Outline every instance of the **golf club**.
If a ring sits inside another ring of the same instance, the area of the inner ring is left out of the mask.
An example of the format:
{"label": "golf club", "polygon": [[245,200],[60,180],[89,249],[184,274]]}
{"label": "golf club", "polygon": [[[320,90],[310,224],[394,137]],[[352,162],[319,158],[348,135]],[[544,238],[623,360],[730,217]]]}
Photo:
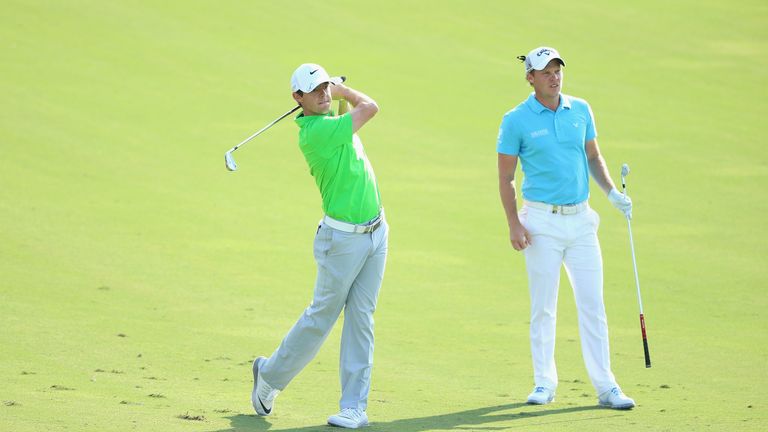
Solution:
{"label": "golf club", "polygon": [[[302,107],[298,105],[276,119],[258,131],[253,134],[225,153],[225,163],[226,167],[229,171],[233,171],[237,170],[237,166],[233,157],[232,153],[243,145],[271,127],[278,122],[289,115],[297,110]],[[341,83],[346,81],[346,76],[340,76]]]}
{"label": "golf club", "polygon": [[[644,349],[645,363],[646,368],[650,368],[651,364],[644,317],[640,288],[635,252],[631,226],[631,218],[627,216],[629,235],[634,271],[638,299],[639,305],[641,330]],[[625,196],[626,194],[626,178],[630,172],[630,167],[626,163],[622,165],[621,172],[622,191]]]}
{"label": "golf club", "polygon": [[225,160],[226,168],[231,171],[235,171],[237,168],[237,166],[232,155],[232,153],[240,147],[260,134],[265,131],[278,122],[287,116],[294,112],[300,108],[300,106],[297,106],[292,109],[270,123],[225,153]]}

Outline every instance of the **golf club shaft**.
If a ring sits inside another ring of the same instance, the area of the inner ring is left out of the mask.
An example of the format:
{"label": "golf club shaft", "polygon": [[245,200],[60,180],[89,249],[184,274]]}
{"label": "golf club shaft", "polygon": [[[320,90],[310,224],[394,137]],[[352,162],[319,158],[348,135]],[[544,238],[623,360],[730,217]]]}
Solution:
{"label": "golf club shaft", "polygon": [[627,219],[629,230],[630,243],[632,255],[635,279],[636,284],[640,315],[639,314],[640,319],[641,331],[644,349],[645,362],[646,368],[651,368],[651,363],[648,345],[646,329],[644,317],[638,273],[634,246],[630,219],[628,217]]}
{"label": "golf club shaft", "polygon": [[[265,131],[284,118],[289,115],[301,108],[301,104],[296,106],[270,123],[258,131],[253,134],[231,149],[226,154],[230,154],[249,141],[256,137],[260,134]],[[341,76],[340,79],[342,83],[346,81],[346,76]]]}
{"label": "golf club shaft", "polygon": [[238,149],[238,148],[254,138],[271,127],[278,122],[287,116],[291,114],[301,107],[297,105],[297,106],[287,112],[247,138],[236,146],[229,150],[230,153]]}
{"label": "golf club shaft", "polygon": [[[645,323],[641,295],[639,279],[637,267],[635,251],[631,226],[631,220],[629,216],[627,216],[627,220],[632,258],[635,279],[640,313],[639,314],[644,351],[645,363],[646,368],[650,368],[651,364]],[[626,182],[625,177],[623,174],[621,178],[622,182],[622,191],[626,196]]]}
{"label": "golf club shaft", "polygon": [[638,274],[636,260],[635,252],[633,243],[633,239],[631,225],[631,221],[628,219],[629,234],[633,263],[636,284],[639,304],[639,309],[641,314],[643,313],[643,309],[640,291],[640,287]]}

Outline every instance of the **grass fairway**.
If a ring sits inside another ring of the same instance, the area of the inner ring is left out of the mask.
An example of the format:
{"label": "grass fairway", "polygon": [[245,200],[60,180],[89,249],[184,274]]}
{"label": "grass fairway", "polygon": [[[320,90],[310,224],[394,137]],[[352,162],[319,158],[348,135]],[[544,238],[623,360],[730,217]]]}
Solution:
{"label": "grass fairway", "polygon": [[[338,325],[317,357],[278,398],[274,416],[257,418],[249,404],[253,356],[270,354],[310,300],[315,271],[311,247],[321,202],[296,143],[296,126],[287,119],[237,152],[238,172],[224,170],[223,152],[292,107],[288,77],[299,63],[316,61],[377,100],[382,112],[360,134],[378,176],[391,228],[389,262],[376,316],[376,360],[369,410],[373,431],[516,430],[711,431],[768,429],[768,287],[766,117],[768,113],[768,8],[764,1],[646,1],[634,6],[605,1],[564,2],[352,1],[309,2],[244,1],[4,1],[0,26],[0,431],[322,431],[338,400]],[[523,258],[510,247],[497,189],[495,142],[500,118],[530,92],[516,57],[541,44],[556,46],[566,59],[564,92],[589,99],[596,115],[601,147],[616,180],[623,161],[633,167],[628,186],[635,205],[633,225],[653,366],[645,370],[626,223],[594,186],[592,204],[600,213],[613,370],[626,393],[639,403],[629,412],[599,409],[581,359],[573,296],[564,277],[560,293],[557,359],[561,382],[555,404],[533,408],[522,404],[532,385],[528,332],[528,297]]]}

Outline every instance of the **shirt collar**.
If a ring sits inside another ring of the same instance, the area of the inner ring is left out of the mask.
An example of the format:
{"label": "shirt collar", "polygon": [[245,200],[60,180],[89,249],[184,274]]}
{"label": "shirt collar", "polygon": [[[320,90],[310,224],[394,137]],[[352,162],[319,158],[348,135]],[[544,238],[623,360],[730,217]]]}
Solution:
{"label": "shirt collar", "polygon": [[[537,100],[535,96],[535,92],[532,92],[527,99],[525,103],[532,111],[538,114],[544,111],[549,109],[542,104]],[[560,93],[560,103],[557,110],[564,109],[571,109],[571,98],[567,95]]]}
{"label": "shirt collar", "polygon": [[295,118],[295,122],[300,126],[309,121],[319,119],[317,118],[336,116],[335,112],[332,110],[327,113],[328,114],[323,115],[311,116],[305,116],[303,112],[303,111]]}

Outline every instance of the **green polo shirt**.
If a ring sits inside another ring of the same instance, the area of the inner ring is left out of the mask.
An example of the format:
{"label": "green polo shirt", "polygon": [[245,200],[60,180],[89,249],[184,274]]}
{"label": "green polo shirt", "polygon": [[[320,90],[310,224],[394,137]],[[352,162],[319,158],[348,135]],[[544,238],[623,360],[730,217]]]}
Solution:
{"label": "green polo shirt", "polygon": [[338,116],[331,112],[327,115],[308,116],[300,115],[295,120],[299,127],[299,145],[322,197],[324,213],[337,220],[358,224],[366,222],[376,217],[381,209],[381,199],[373,169],[365,153],[359,137],[353,133],[351,113]]}

